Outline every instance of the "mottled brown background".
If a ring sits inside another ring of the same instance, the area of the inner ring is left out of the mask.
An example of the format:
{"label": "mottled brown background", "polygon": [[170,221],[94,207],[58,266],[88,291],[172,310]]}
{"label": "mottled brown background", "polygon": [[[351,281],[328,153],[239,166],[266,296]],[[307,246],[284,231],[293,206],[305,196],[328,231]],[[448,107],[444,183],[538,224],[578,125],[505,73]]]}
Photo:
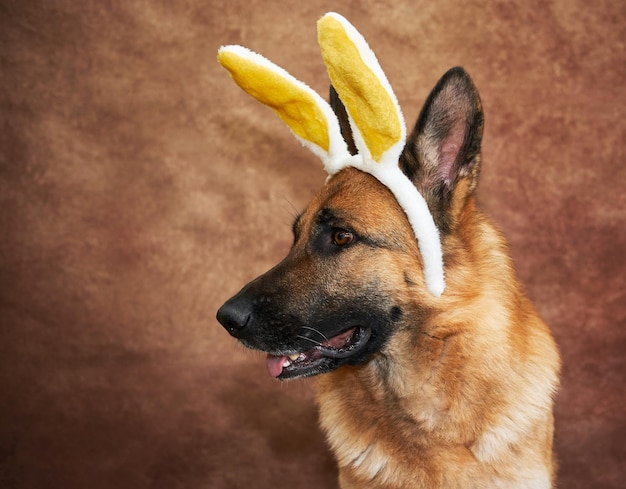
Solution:
{"label": "mottled brown background", "polygon": [[483,175],[478,199],[509,238],[520,276],[541,313],[552,327],[564,357],[563,382],[556,410],[556,448],[560,462],[560,488],[624,488],[625,443],[626,211],[625,129],[626,103],[626,3],[613,0],[530,0],[523,2],[442,0],[333,2],[321,0],[258,1],[252,0],[120,1],[0,0],[0,488],[334,488],[336,471],[317,427],[310,382],[281,384],[266,376],[262,355],[243,350],[215,323],[215,309],[244,283],[272,265],[289,249],[291,218],[325,180],[320,163],[294,140],[273,114],[241,92],[214,60],[219,44],[240,43],[261,52],[325,95],[328,82],[316,42],[315,20],[329,9],[346,15],[368,38],[394,87],[411,126],[430,88],[447,68],[460,63],[471,73],[482,95],[486,116]]}

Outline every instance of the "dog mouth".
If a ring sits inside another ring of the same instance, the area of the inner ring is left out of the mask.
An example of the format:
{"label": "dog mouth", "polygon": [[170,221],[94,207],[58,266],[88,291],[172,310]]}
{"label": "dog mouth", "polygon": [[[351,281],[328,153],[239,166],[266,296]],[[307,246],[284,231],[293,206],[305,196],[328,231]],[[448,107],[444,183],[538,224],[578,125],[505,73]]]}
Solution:
{"label": "dog mouth", "polygon": [[371,329],[357,326],[346,330],[326,340],[306,351],[289,354],[267,354],[267,369],[270,376],[282,380],[290,378],[304,377],[318,374],[326,370],[329,365],[335,364],[354,355],[366,345],[371,335]]}

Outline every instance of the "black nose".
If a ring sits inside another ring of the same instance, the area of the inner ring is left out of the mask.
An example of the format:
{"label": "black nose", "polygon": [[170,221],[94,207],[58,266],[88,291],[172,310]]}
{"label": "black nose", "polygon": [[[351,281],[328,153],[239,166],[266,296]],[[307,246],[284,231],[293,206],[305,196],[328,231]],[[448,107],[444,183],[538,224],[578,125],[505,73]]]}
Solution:
{"label": "black nose", "polygon": [[234,337],[238,337],[249,322],[251,317],[251,312],[248,304],[241,300],[236,296],[235,296],[224,304],[217,312],[217,319],[228,332]]}

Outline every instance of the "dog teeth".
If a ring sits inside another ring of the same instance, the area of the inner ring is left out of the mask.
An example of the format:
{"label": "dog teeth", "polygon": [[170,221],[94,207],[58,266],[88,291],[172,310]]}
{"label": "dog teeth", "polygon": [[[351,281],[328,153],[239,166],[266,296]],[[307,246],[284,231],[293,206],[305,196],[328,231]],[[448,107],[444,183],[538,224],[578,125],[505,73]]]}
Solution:
{"label": "dog teeth", "polygon": [[299,354],[295,353],[297,354],[292,354],[287,356],[284,361],[283,364],[283,368],[285,368],[289,366],[294,362],[300,357],[300,354]]}

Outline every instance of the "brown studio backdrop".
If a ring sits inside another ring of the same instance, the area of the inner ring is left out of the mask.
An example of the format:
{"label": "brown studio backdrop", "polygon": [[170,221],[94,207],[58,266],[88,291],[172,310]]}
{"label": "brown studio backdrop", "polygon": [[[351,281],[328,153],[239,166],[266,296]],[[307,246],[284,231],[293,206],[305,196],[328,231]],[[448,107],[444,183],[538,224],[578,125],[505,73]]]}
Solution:
{"label": "brown studio backdrop", "polygon": [[480,90],[486,114],[483,171],[478,200],[506,234],[520,275],[541,314],[551,326],[564,358],[562,388],[558,397],[555,444],[560,462],[560,488],[618,488],[624,479],[626,425],[624,415],[626,176],[624,164],[625,38],[626,12],[621,2],[539,1],[516,3],[491,0],[473,6],[458,0],[404,2],[246,1],[123,2],[1,1],[0,17],[0,488],[275,487],[277,483],[301,487],[335,487],[335,467],[316,425],[316,413],[309,382],[278,384],[265,374],[262,355],[242,350],[213,319],[217,307],[244,283],[276,263],[289,248],[291,220],[325,179],[320,163],[297,144],[275,116],[240,92],[214,60],[220,44],[239,43],[261,52],[325,95],[328,83],[316,42],[315,20],[328,10],[337,10],[351,20],[368,39],[393,85],[410,125],[431,87],[451,65],[465,65]]}

